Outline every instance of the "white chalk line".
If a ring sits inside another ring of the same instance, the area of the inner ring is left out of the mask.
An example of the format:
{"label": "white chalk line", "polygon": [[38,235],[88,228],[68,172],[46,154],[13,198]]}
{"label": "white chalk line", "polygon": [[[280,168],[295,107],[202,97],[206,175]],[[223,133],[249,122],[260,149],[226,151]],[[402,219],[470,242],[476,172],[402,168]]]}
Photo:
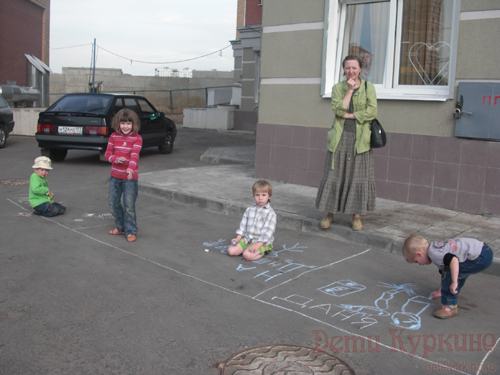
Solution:
{"label": "white chalk line", "polygon": [[28,210],[24,207],[11,200],[10,198],[6,198],[8,201],[17,206],[23,210],[27,212],[29,212],[29,210]]}
{"label": "white chalk line", "polygon": [[[367,340],[377,344],[377,341],[365,336],[360,335],[305,314],[298,311],[274,304],[257,298],[261,293],[253,297],[227,288],[222,286],[179,271],[152,260],[113,245],[100,240],[89,235],[70,228],[49,218],[41,217],[41,218],[54,223],[72,232],[80,234],[92,240],[114,249],[135,257],[160,267],[174,272],[178,274],[192,279],[218,288],[240,296],[248,298],[286,311],[292,312],[309,319],[318,322],[352,336],[356,336]],[[471,375],[471,374],[454,369],[445,365],[413,354],[412,357],[429,363],[438,365],[451,371],[467,375]],[[363,254],[371,250],[369,249],[362,252],[332,263],[328,265],[317,268],[318,269],[324,268],[336,264],[340,262]],[[378,342],[379,345],[393,351],[408,355],[408,353],[394,347]],[[308,272],[316,270],[315,268],[304,272],[298,276],[288,280],[276,286],[280,286],[299,277]],[[270,288],[265,291],[271,290],[273,288]],[[16,203],[11,201],[13,203],[17,205]],[[18,205],[19,207],[24,208]]]}
{"label": "white chalk line", "polygon": [[[141,219],[147,219],[164,216],[167,215],[184,211],[187,209],[179,208],[162,214],[152,215],[141,217]],[[90,229],[102,227],[107,226],[110,224],[108,223],[103,223],[103,224],[91,226],[84,227],[82,226],[76,227],[75,230],[78,229],[82,230],[86,229]],[[17,206],[23,210],[27,212],[31,212],[27,209],[21,205],[15,202],[9,198],[6,198],[8,201]],[[114,220],[114,218],[110,216],[109,220]],[[101,220],[108,220],[108,218],[104,218]],[[73,229],[67,228],[71,231]],[[24,197],[26,196],[21,196]]]}
{"label": "white chalk line", "polygon": [[369,249],[366,250],[360,253],[356,254],[353,255],[323,266],[312,269],[307,270],[295,277],[291,279],[285,281],[280,284],[278,284],[263,291],[254,296],[253,298],[256,298],[262,294],[267,292],[277,287],[279,287],[291,281],[293,281],[299,278],[305,274],[331,266],[344,261],[358,256],[366,253],[371,250]]}
{"label": "white chalk line", "polygon": [[493,348],[487,352],[487,353],[481,362],[478,371],[477,370],[476,375],[479,375],[482,369],[484,363],[489,355],[490,354],[494,351],[497,345],[500,340],[500,338],[498,338]]}

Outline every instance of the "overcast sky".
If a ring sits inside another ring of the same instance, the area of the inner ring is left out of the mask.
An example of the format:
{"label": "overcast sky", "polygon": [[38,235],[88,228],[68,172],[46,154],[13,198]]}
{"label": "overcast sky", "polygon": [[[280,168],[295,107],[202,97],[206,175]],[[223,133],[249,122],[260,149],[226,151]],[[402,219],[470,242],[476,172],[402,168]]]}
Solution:
{"label": "overcast sky", "polygon": [[[236,37],[236,22],[237,0],[77,0],[51,0],[50,29],[50,67],[54,73],[61,73],[61,67],[90,67],[92,60],[92,45],[95,37],[97,46],[96,61],[96,68],[121,68],[124,73],[136,75],[154,75],[155,68],[168,67],[181,69],[187,67],[192,69],[229,71],[233,69],[234,62],[231,47],[224,49],[222,55],[218,52],[206,57],[190,61],[176,63],[172,62],[195,58],[227,47]],[[162,64],[146,64],[135,61],[158,62]]]}

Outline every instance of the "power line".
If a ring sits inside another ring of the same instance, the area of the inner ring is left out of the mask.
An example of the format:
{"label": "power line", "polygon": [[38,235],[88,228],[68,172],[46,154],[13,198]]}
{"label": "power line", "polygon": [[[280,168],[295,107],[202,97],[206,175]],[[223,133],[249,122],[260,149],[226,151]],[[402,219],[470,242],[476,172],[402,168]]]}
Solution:
{"label": "power line", "polygon": [[64,47],[54,48],[49,49],[52,50],[66,49],[79,47],[93,45],[92,43],[88,43],[86,44],[79,45],[73,46]]}
{"label": "power line", "polygon": [[[120,58],[127,60],[133,63],[133,62],[147,64],[155,64],[159,65],[179,63],[191,61],[198,59],[218,53],[222,55],[222,51],[232,46],[230,45],[223,48],[207,54],[192,58],[183,60],[166,62],[151,62],[132,59],[124,56],[119,55],[104,48],[97,45],[98,48]],[[51,48],[51,50],[56,50],[74,48],[84,46],[94,45],[91,43],[89,44],[85,44],[73,46],[55,48]]]}
{"label": "power line", "polygon": [[171,64],[185,62],[194,60],[209,56],[216,53],[220,53],[224,50],[232,46],[228,44],[228,46],[210,53],[200,56],[188,59],[176,61],[164,62],[151,62],[136,60],[119,55],[108,50],[102,47],[98,46],[97,47],[113,55],[129,61],[132,63],[132,62],[148,64],[156,64],[160,65],[167,64]]}

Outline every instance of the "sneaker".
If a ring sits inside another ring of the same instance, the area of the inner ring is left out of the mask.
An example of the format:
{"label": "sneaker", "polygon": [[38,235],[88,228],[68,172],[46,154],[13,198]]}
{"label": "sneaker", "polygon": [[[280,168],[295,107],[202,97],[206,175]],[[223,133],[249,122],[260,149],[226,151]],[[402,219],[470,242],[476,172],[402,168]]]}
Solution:
{"label": "sneaker", "polygon": [[360,218],[354,218],[352,222],[352,229],[356,231],[362,230],[362,224]]}
{"label": "sneaker", "polygon": [[321,222],[321,228],[326,229],[327,229],[331,226],[329,225],[334,222],[333,214],[330,213],[329,212]]}
{"label": "sneaker", "polygon": [[457,305],[443,305],[442,308],[434,312],[434,316],[440,319],[447,319],[456,316],[458,312],[458,308]]}

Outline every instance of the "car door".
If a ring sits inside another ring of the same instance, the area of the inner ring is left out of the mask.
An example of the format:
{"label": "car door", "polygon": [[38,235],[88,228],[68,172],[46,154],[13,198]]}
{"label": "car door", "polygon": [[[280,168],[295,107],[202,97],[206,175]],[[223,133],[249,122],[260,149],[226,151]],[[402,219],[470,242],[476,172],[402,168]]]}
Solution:
{"label": "car door", "polygon": [[165,133],[166,131],[164,123],[160,117],[156,116],[157,112],[155,108],[144,98],[137,98],[137,101],[140,107],[141,115],[141,127],[144,126],[143,135],[142,134],[144,140],[145,135],[148,139],[148,145],[156,146],[161,144],[161,140],[165,137]]}
{"label": "car door", "polygon": [[143,139],[143,147],[158,145],[161,137],[164,132],[162,134],[160,123],[156,120],[151,120],[150,115],[155,112],[151,105],[143,99],[134,97],[124,97],[123,100],[124,106],[136,112],[141,122],[141,128],[139,133]]}

